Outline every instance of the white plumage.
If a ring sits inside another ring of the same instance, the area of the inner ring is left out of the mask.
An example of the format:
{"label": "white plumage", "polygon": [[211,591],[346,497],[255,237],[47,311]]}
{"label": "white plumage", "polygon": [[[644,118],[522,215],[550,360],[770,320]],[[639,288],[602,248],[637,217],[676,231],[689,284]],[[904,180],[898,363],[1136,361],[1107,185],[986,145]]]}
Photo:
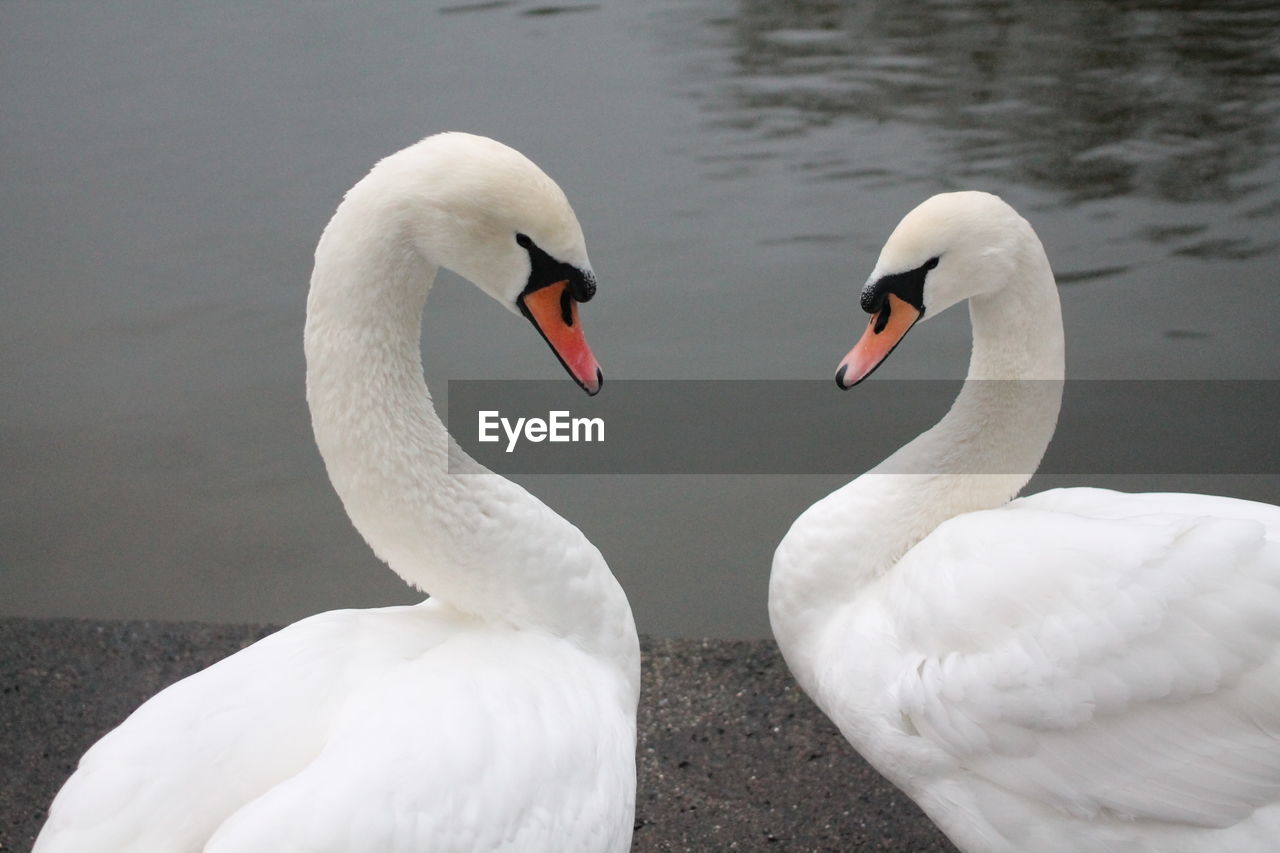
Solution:
{"label": "white plumage", "polygon": [[1126,494],[1091,488],[1060,489],[1010,501],[1034,471],[1054,429],[1062,391],[1062,327],[1052,273],[1032,229],[998,198],[977,192],[935,196],[907,216],[891,236],[865,289],[863,306],[876,313],[868,333],[842,365],[841,380],[861,381],[911,327],[911,273],[924,284],[916,307],[931,314],[969,297],[975,333],[969,380],[948,416],[884,463],[811,507],[797,520],[775,554],[770,594],[771,622],[785,658],[801,685],[869,762],[911,796],[966,853],[1005,851],[1138,851],[1177,853],[1274,850],[1280,834],[1280,507],[1197,494]]}
{"label": "white plumage", "polygon": [[479,467],[454,446],[438,418],[422,377],[419,344],[421,310],[438,266],[455,268],[503,304],[530,316],[583,387],[597,390],[600,376],[578,328],[552,329],[535,296],[550,287],[557,315],[566,280],[540,280],[530,242],[580,285],[572,299],[588,298],[595,288],[578,223],[559,188],[524,156],[489,139],[442,133],[385,159],[347,195],[318,246],[307,318],[308,396],[317,440],[332,480],[357,528],[392,569],[434,597],[417,606],[328,612],[303,620],[161,692],[90,749],[55,801],[35,850],[240,853],[447,851],[624,851],[630,848],[635,796],[635,718],[639,684],[639,644],[626,598],[598,551],[575,529],[522,488]]}

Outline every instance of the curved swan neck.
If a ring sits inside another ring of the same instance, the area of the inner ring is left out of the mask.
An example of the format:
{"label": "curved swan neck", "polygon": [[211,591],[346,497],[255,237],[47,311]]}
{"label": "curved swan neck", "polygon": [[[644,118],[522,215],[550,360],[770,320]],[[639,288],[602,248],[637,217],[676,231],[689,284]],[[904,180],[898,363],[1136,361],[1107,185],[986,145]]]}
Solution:
{"label": "curved swan neck", "polygon": [[378,180],[377,170],[349,192],[320,239],[311,283],[304,340],[307,365],[307,394],[316,440],[332,482],[356,528],[378,556],[409,583],[455,609],[492,623],[544,630],[623,659],[631,657],[636,641],[628,603],[600,554],[578,530],[516,484],[486,471],[456,447],[436,412],[423,377],[421,358],[421,314],[438,265],[424,254],[422,207],[404,190]]}
{"label": "curved swan neck", "polygon": [[945,520],[962,513],[998,507],[1014,497],[1033,475],[1054,432],[1061,400],[1064,358],[1061,312],[1053,275],[1038,239],[1028,226],[1014,277],[1000,290],[969,300],[974,344],[966,383],[949,411],[940,421],[867,473],[815,504],[799,518],[776,554],[770,592],[771,618],[783,650],[812,638],[815,628],[825,624],[820,614],[852,600],[860,590],[893,567],[904,554]]}
{"label": "curved swan neck", "polygon": [[973,340],[973,346],[967,380],[994,379],[1061,381],[1065,375],[1064,340],[1060,301],[1051,268],[1042,246],[1027,224],[1026,233],[1019,247],[1018,267],[1023,274],[998,291],[973,297],[969,301]]}

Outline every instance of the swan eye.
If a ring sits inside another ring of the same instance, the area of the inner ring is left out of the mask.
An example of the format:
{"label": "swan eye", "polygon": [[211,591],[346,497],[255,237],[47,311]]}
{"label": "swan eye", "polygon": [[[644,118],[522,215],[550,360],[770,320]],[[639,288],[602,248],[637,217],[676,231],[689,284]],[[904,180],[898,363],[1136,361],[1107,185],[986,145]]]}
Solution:
{"label": "swan eye", "polygon": [[898,273],[889,274],[867,284],[860,294],[860,305],[865,312],[872,314],[879,313],[888,294],[894,294],[923,314],[924,310],[923,293],[927,273],[938,265],[939,257],[934,256],[917,268]]}
{"label": "swan eye", "polygon": [[527,250],[531,248],[534,244],[530,237],[522,233],[517,233],[515,238],[518,245]]}

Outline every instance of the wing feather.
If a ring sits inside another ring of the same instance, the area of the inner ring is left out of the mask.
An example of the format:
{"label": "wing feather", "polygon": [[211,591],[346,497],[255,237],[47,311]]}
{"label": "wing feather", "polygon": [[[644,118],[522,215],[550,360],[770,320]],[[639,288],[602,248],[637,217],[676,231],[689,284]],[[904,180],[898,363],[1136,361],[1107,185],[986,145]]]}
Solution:
{"label": "wing feather", "polygon": [[274,853],[404,853],[423,850],[445,853],[485,850],[536,853],[567,850],[588,853],[629,849],[635,779],[633,711],[627,709],[630,693],[620,676],[563,640],[487,631],[458,637],[394,671],[343,708],[324,751],[305,768],[235,814],[211,840],[206,853],[270,850]]}
{"label": "wing feather", "polygon": [[327,612],[302,620],[159,692],[88,750],[50,808],[50,816],[35,845],[34,853],[97,850],[149,852],[158,850],[199,851],[218,825],[237,809],[308,764],[321,749],[334,716],[357,685],[439,641],[430,610],[425,606]]}
{"label": "wing feather", "polygon": [[1092,816],[1101,812],[1212,827],[1228,826],[1280,795],[1280,509],[1199,495],[1129,495],[1090,489],[1070,489],[1013,502],[1003,509],[965,515],[946,522],[908,554],[883,582],[903,661],[890,699],[914,730],[967,769],[1006,789],[1032,794],[1069,814]]}

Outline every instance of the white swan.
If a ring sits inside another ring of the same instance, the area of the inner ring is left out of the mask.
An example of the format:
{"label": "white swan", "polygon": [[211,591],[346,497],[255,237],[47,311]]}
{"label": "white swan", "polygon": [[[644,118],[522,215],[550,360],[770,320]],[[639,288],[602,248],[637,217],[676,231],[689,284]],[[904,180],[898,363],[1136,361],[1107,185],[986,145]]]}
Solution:
{"label": "white swan", "polygon": [[801,685],[866,760],[913,798],[963,851],[1178,853],[1276,850],[1280,837],[1280,507],[1198,494],[1128,494],[1085,488],[1055,490],[1009,502],[1036,468],[1056,424],[1063,376],[1063,329],[1054,279],[1040,243],[1030,226],[999,198],[978,192],[936,195],[907,215],[890,237],[860,298],[872,322],[836,374],[843,388],[865,379],[919,318],[969,298],[974,342],[967,383],[945,418],[876,467],[801,514],[775,553],[770,586],[770,621],[785,660]]}
{"label": "white swan", "polygon": [[579,531],[517,485],[483,470],[454,447],[423,383],[419,339],[422,308],[437,267],[453,268],[510,309],[528,315],[576,380],[594,394],[601,376],[577,321],[578,302],[590,299],[595,286],[578,221],[557,185],[521,154],[489,138],[441,133],[390,156],[349,192],[318,243],[306,321],[307,393],[317,441],[332,481],[353,521],[375,552],[407,581],[433,595],[419,606],[329,612],[305,619],[159,693],[89,750],[55,801],[35,851],[245,852],[622,851],[630,849],[635,793],[635,721],[639,684],[639,643],[627,599],[600,554]]}

